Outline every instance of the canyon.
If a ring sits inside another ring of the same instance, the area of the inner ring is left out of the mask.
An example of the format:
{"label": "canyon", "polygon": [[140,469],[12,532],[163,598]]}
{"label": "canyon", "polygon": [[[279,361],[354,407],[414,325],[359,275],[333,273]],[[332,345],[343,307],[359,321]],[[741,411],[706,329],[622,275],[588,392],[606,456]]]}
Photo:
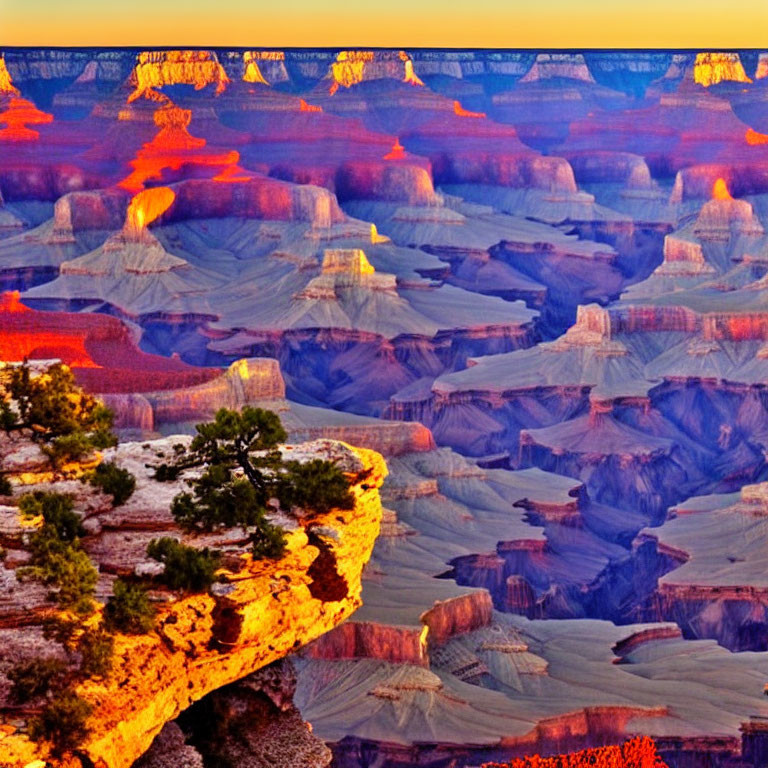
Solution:
{"label": "canyon", "polygon": [[[118,637],[116,673],[108,682],[83,682],[82,694],[97,707],[78,759],[83,768],[251,766],[255,768],[469,768],[604,760],[682,768],[761,768],[768,757],[768,583],[765,576],[768,535],[768,54],[760,51],[251,50],[7,49],[0,60],[0,363],[63,361],[81,386],[110,407],[121,443],[103,454],[138,477],[137,493],[115,509],[76,480],[52,476],[42,456],[3,435],[2,470],[15,490],[1,505],[0,684],[0,764],[40,768],[47,755],[27,737],[28,715],[6,703],[12,656],[27,647],[51,652],[40,626],[51,609],[40,586],[15,578],[26,557],[15,497],[25,489],[59,488],[76,494],[86,510],[84,547],[99,569],[98,599],[105,600],[114,579],[150,567],[144,552],[150,538],[175,530],[169,504],[184,482],[157,484],[146,467],[222,409],[254,406],[277,412],[287,431],[286,456],[334,458],[353,476],[354,510],[331,512],[310,529],[294,523],[282,561],[252,562],[236,536],[205,534],[198,543],[226,551],[225,581],[207,595],[157,598],[161,617],[156,633]],[[348,590],[340,599],[326,600],[339,580],[321,566],[330,552]]]}

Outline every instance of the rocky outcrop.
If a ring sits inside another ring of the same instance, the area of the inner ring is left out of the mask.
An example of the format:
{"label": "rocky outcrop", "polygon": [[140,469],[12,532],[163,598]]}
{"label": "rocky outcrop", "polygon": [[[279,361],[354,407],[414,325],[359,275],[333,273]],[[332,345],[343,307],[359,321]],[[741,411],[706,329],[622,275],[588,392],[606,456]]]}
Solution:
{"label": "rocky outcrop", "polygon": [[378,659],[382,661],[394,663],[405,663],[421,666],[428,666],[427,645],[424,638],[426,624],[421,627],[394,626],[371,622],[359,621],[352,619],[330,631],[308,646],[304,652],[310,658],[330,660],[357,659]]}
{"label": "rocky outcrop", "polygon": [[693,76],[695,82],[706,87],[717,84],[724,81],[746,83],[752,82],[746,75],[738,53],[721,52],[713,53],[697,53],[693,69]]}
{"label": "rocky outcrop", "polygon": [[181,719],[191,740],[206,762],[214,761],[223,768],[238,768],[246,764],[249,768],[271,768],[278,765],[282,768],[325,768],[331,764],[332,752],[312,731],[311,725],[304,722],[293,702],[296,681],[290,661],[282,660],[259,670],[240,681],[215,691],[186,711]]}
{"label": "rocky outcrop", "polygon": [[[80,686],[78,693],[94,705],[94,714],[89,722],[91,731],[81,750],[88,760],[112,768],[127,768],[148,749],[165,724],[208,693],[237,681],[318,637],[348,617],[360,604],[360,577],[378,532],[381,510],[378,489],[387,472],[383,458],[371,451],[325,442],[293,448],[292,456],[300,460],[321,455],[338,460],[341,467],[358,478],[352,487],[354,509],[341,513],[334,511],[316,518],[311,529],[299,526],[289,531],[286,555],[279,561],[256,561],[243,553],[234,570],[225,569],[227,583],[216,587],[211,594],[189,596],[167,601],[159,607],[155,632],[142,636],[117,636],[115,643],[115,662],[110,680],[88,680]],[[3,740],[4,759],[11,768],[21,768],[43,753],[18,730]],[[311,567],[323,550],[345,591],[327,595],[317,588],[318,570]],[[120,514],[136,514],[141,503],[160,509],[166,494],[157,494],[146,488],[132,503],[136,511]],[[139,467],[152,451],[135,444],[121,446],[123,460],[135,453]],[[98,563],[99,547],[89,547]],[[105,553],[114,558],[114,549],[107,544]]]}
{"label": "rocky outcrop", "polygon": [[192,746],[186,743],[186,737],[182,730],[175,722],[171,721],[165,725],[145,754],[134,763],[135,768],[196,768],[203,768],[204,764],[202,755]]}
{"label": "rocky outcrop", "polygon": [[556,78],[564,78],[578,80],[585,82],[594,82],[594,81],[583,55],[579,53],[539,53],[530,71],[522,78],[521,83],[529,83]]}
{"label": "rocky outcrop", "polygon": [[141,97],[152,99],[155,90],[168,86],[182,84],[192,85],[198,90],[210,85],[214,87],[217,95],[223,91],[230,82],[214,51],[198,50],[159,50],[139,53],[129,82],[134,89],[128,100],[132,101]]}
{"label": "rocky outcrop", "polygon": [[412,58],[404,51],[394,51],[380,50],[376,51],[354,50],[347,50],[338,53],[326,77],[330,81],[329,90],[332,95],[341,88],[349,88],[359,83],[380,79],[394,79],[413,85],[424,85],[414,72]]}
{"label": "rocky outcrop", "polygon": [[456,635],[467,633],[489,625],[491,621],[492,611],[492,602],[488,592],[481,590],[469,594],[437,602],[434,607],[425,612],[420,619],[429,630],[425,635],[425,641],[431,645],[442,645]]}
{"label": "rocky outcrop", "polygon": [[230,184],[214,181],[188,179],[173,186],[177,198],[164,218],[165,221],[178,221],[197,218],[235,217],[308,222],[318,227],[328,227],[344,218],[333,195],[325,189],[311,186],[299,186],[267,178],[256,178],[238,183]]}
{"label": "rocky outcrop", "polygon": [[417,205],[429,205],[436,200],[432,179],[428,170],[417,165],[408,163],[386,164],[382,162],[368,163],[362,161],[346,163],[340,167],[335,176],[334,187],[340,203],[352,199],[395,200]]}
{"label": "rocky outcrop", "polygon": [[[153,425],[174,424],[186,421],[205,421],[210,419],[219,408],[241,409],[244,405],[261,400],[277,400],[285,397],[284,384],[276,359],[252,359],[235,362],[223,374],[200,385],[167,391],[147,392],[142,395],[151,404]],[[120,398],[107,398],[107,402],[118,405]]]}
{"label": "rocky outcrop", "polygon": [[[285,383],[277,360],[269,358],[252,358],[235,361],[225,372],[214,369],[205,369],[204,383],[196,384],[190,379],[182,389],[169,386],[162,389],[145,391],[140,386],[133,392],[108,391],[98,390],[101,397],[114,412],[116,428],[139,434],[182,429],[191,430],[196,423],[210,419],[219,408],[242,408],[245,404],[280,411],[284,425],[293,441],[302,442],[317,439],[342,440],[351,444],[370,448],[386,456],[396,456],[406,453],[432,450],[435,446],[433,437],[427,428],[416,422],[388,421],[349,414],[337,414],[318,408],[303,406],[285,400]],[[107,378],[98,376],[98,369],[94,369],[94,376],[85,376],[79,368],[76,375],[92,390]],[[150,384],[153,377],[145,375],[145,383]]]}

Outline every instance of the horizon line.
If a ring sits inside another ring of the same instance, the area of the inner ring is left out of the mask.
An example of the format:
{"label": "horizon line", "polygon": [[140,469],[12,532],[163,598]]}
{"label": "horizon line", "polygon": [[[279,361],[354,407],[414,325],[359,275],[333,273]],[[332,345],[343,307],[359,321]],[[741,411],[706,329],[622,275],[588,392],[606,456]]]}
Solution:
{"label": "horizon line", "polygon": [[656,47],[635,45],[627,46],[527,46],[507,47],[487,45],[470,46],[432,45],[290,45],[228,44],[198,44],[174,43],[102,45],[92,44],[7,44],[0,41],[0,53],[16,50],[212,50],[220,49],[231,50],[298,51],[328,51],[353,50],[395,51],[476,52],[488,51],[497,52],[555,52],[572,53],[595,52],[636,52],[681,53],[711,53],[768,52],[768,42],[763,46],[660,46]]}

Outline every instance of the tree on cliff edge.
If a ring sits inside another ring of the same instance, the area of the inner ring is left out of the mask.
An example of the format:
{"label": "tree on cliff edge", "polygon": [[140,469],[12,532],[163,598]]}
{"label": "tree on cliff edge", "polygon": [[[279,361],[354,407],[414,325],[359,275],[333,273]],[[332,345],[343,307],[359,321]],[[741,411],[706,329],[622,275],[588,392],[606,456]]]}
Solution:
{"label": "tree on cliff edge", "polygon": [[[301,508],[308,513],[322,513],[332,508],[351,509],[354,502],[349,489],[349,480],[332,461],[315,460],[304,464],[283,459],[279,446],[287,437],[277,414],[267,410],[246,406],[240,412],[220,408],[212,422],[199,424],[188,452],[179,456],[175,468],[206,466],[200,477],[190,482],[192,493],[181,493],[174,499],[172,511],[177,522],[188,530],[208,531],[241,526],[250,535],[254,557],[281,557],[286,546],[283,530],[269,521],[267,511],[276,499],[283,509]],[[164,471],[172,476],[174,472],[166,467]]]}
{"label": "tree on cliff edge", "polygon": [[67,366],[57,363],[35,376],[28,363],[22,365],[3,368],[0,377],[0,426],[7,432],[24,431],[36,441],[43,444],[43,450],[57,469],[70,460],[78,459],[96,449],[108,447],[117,443],[112,431],[112,413],[96,398],[83,391],[75,382],[73,374]]}

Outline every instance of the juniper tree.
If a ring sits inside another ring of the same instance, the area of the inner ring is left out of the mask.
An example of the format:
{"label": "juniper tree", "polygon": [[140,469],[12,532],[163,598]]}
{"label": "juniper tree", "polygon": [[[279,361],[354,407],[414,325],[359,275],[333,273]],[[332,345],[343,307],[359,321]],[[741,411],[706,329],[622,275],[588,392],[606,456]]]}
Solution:
{"label": "juniper tree", "polygon": [[0,425],[6,432],[26,430],[34,440],[43,444],[43,449],[55,466],[59,467],[68,461],[78,459],[96,449],[108,447],[115,444],[116,439],[111,431],[113,414],[95,397],[85,392],[77,385],[69,368],[61,363],[54,364],[35,376],[26,361],[24,365],[3,368],[0,383]]}
{"label": "juniper tree", "polygon": [[114,507],[121,506],[132,496],[136,486],[136,478],[127,470],[118,466],[113,462],[102,462],[84,478],[91,484],[99,488],[105,493],[112,496]]}
{"label": "juniper tree", "polygon": [[168,587],[188,592],[203,592],[209,589],[215,579],[215,573],[219,565],[220,558],[219,553],[208,549],[198,549],[191,546],[185,545],[170,537],[163,537],[151,541],[148,546],[147,551],[148,556],[164,564],[164,570],[160,578]]}
{"label": "juniper tree", "polygon": [[333,462],[318,459],[305,464],[284,460],[278,446],[288,438],[278,416],[269,410],[247,406],[239,412],[220,408],[212,422],[198,424],[188,451],[178,454],[173,467],[163,466],[162,473],[171,477],[180,469],[196,466],[205,467],[200,477],[189,482],[192,492],[181,493],[173,500],[172,511],[178,523],[188,530],[208,531],[239,526],[249,533],[253,547],[253,557],[281,557],[285,547],[285,537],[281,528],[271,523],[267,516],[270,500],[277,499],[283,508],[301,507],[310,513],[323,513],[332,508],[349,509],[354,505],[347,477]]}
{"label": "juniper tree", "polygon": [[127,634],[143,634],[153,629],[155,610],[150,602],[146,589],[138,584],[133,584],[117,578],[112,587],[113,593],[108,600],[104,609],[104,619],[105,625],[108,630],[121,632]]}
{"label": "juniper tree", "polygon": [[87,554],[81,549],[79,537],[83,533],[80,518],[74,511],[71,497],[57,493],[34,492],[21,497],[19,504],[21,513],[27,517],[42,516],[42,524],[31,536],[28,545],[31,556],[31,566],[25,566],[21,573],[36,579],[53,588],[51,595],[62,608],[69,609],[81,614],[89,613],[93,607],[92,599],[98,578],[96,569]]}

